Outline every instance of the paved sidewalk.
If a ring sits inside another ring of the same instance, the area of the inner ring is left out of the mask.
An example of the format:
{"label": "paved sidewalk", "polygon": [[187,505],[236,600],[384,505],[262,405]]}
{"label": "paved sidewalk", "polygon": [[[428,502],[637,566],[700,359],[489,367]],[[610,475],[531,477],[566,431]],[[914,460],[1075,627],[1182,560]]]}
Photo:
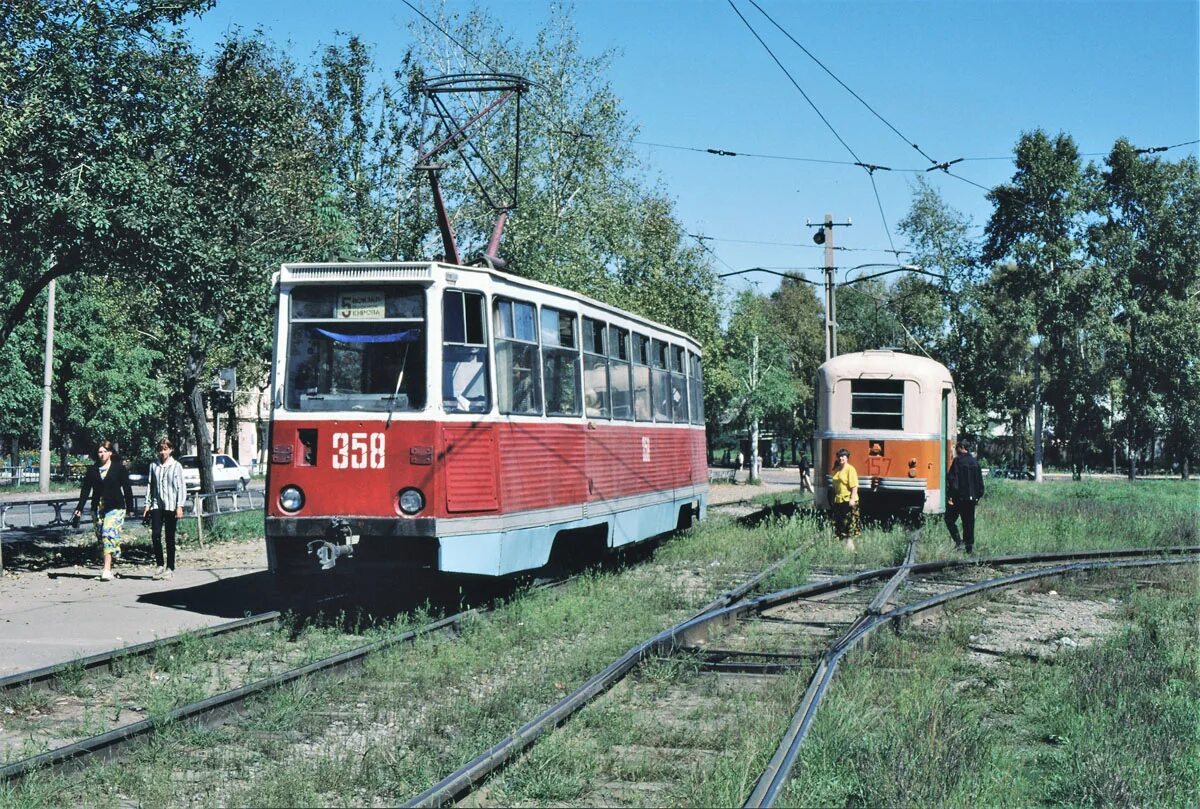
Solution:
{"label": "paved sidewalk", "polygon": [[721,505],[751,499],[760,495],[795,491],[800,488],[800,476],[797,467],[781,468],[772,469],[764,468],[761,474],[762,483],[752,486],[747,483],[747,473],[744,469],[737,477],[737,484],[717,483],[710,484],[709,505]]}
{"label": "paved sidewalk", "polygon": [[0,578],[0,676],[27,670],[220,623],[254,613],[276,608],[282,599],[276,597],[272,578],[266,571],[265,551],[261,543],[211,546],[206,550],[181,548],[173,581],[155,581],[151,577],[152,568],[117,564],[118,579],[108,582],[98,580],[99,566],[70,566],[39,571],[7,573]]}

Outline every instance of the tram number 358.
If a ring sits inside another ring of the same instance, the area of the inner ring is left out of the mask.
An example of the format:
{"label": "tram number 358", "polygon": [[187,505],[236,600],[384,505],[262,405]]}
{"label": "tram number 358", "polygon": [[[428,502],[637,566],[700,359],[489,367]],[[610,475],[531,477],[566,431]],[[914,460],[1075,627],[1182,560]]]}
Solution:
{"label": "tram number 358", "polygon": [[360,432],[350,433],[339,432],[332,435],[332,469],[383,469],[385,464],[385,434],[381,432],[373,433]]}

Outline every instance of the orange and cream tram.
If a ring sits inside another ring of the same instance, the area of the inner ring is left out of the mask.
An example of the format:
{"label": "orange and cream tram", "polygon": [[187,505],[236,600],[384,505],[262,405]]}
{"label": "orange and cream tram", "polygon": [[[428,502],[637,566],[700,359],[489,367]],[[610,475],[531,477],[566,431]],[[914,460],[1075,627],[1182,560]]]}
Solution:
{"label": "orange and cream tram", "polygon": [[953,381],[948,368],[931,359],[890,350],[873,350],[836,356],[819,367],[816,376],[817,426],[814,438],[815,502],[819,508],[829,508],[831,479],[837,450],[845,446],[859,477],[859,498],[863,514],[888,515],[938,514],[945,510],[945,480],[956,436],[956,402]]}
{"label": "orange and cream tram", "polygon": [[271,384],[273,392],[265,531],[270,569],[285,572],[331,567],[339,558],[352,557],[358,567],[413,566],[439,571],[496,576],[542,567],[555,556],[583,549],[596,553],[674,530],[704,515],[708,497],[700,346],[687,335],[574,293],[483,267],[422,263],[285,264],[277,276],[278,310]]}

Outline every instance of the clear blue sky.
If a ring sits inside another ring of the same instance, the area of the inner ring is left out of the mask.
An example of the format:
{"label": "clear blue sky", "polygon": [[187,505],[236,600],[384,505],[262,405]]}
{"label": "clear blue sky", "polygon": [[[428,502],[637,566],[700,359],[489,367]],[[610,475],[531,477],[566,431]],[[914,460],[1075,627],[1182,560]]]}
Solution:
{"label": "clear blue sky", "polygon": [[[891,124],[938,161],[969,158],[953,167],[954,173],[988,188],[1011,177],[1012,163],[1007,159],[1022,132],[1037,128],[1071,134],[1084,153],[1099,161],[1119,136],[1147,148],[1200,139],[1200,4],[1195,0],[955,0],[951,2],[790,2],[758,0],[763,9]],[[616,51],[609,80],[646,143],[834,161],[853,160],[725,0],[578,0],[572,13],[585,55]],[[637,145],[648,170],[676,201],[678,213],[688,231],[711,236],[719,272],[756,266],[783,268],[818,266],[824,259],[804,221],[820,221],[826,212],[854,225],[837,231],[837,245],[861,249],[889,248],[888,227],[898,250],[907,246],[895,226],[908,210],[913,172],[876,172],[881,209],[864,170],[850,166],[744,157],[717,157],[682,149]],[[381,0],[224,0],[190,27],[196,44],[207,47],[228,30],[260,28],[302,63],[337,31],[354,32],[374,46],[377,58],[387,68],[413,40],[411,26],[423,24],[404,4]],[[930,163],[870,113],[745,0],[734,2],[861,161],[897,169],[923,169]],[[519,40],[528,43],[551,14],[549,0],[449,0],[444,7],[453,14],[484,6]],[[936,172],[931,176],[948,201],[982,227],[991,211],[982,189]],[[838,253],[839,267],[893,260],[886,252]],[[762,274],[729,279],[735,290],[757,280],[763,293],[777,286],[778,278]],[[1172,161],[1198,152],[1195,144],[1166,152]],[[791,242],[801,247],[736,242]]]}

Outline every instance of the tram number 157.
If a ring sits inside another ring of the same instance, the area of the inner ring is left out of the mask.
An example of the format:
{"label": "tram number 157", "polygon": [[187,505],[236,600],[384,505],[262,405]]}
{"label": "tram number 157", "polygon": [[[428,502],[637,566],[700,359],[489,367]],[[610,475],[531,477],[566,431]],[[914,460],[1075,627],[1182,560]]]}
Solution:
{"label": "tram number 157", "polygon": [[332,469],[380,469],[384,468],[385,450],[385,433],[379,432],[370,434],[363,432],[347,433],[341,432],[332,434]]}

